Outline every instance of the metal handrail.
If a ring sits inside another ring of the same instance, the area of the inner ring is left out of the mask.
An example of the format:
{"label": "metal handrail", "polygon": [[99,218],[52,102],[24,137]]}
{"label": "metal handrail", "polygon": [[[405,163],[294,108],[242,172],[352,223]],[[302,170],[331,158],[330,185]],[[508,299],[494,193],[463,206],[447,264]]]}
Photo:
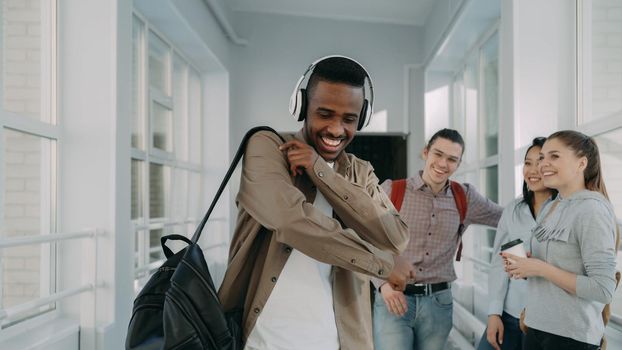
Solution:
{"label": "metal handrail", "polygon": [[91,230],[87,230],[70,233],[63,233],[43,235],[32,236],[16,238],[6,239],[0,239],[0,249],[4,248],[27,245],[43,243],[47,243],[59,241],[72,239],[87,238],[93,237],[100,233],[96,230],[92,229]]}
{"label": "metal handrail", "polygon": [[[38,308],[55,302],[75,295],[90,291],[94,291],[96,286],[96,277],[94,277],[94,281],[78,287],[71,288],[43,297],[13,306],[8,308],[0,309],[0,321],[7,319],[30,310],[34,310]],[[97,236],[102,234],[103,230],[93,229],[86,230],[68,233],[56,233],[52,234],[31,236],[7,239],[0,239],[0,249],[35,244],[42,244],[67,240],[75,239],[92,238],[96,239]],[[96,259],[97,241],[95,239],[95,251],[94,258]]]}
{"label": "metal handrail", "polygon": [[65,298],[79,294],[85,292],[94,290],[94,285],[90,283],[79,287],[69,289],[56,293],[50,295],[46,297],[41,298],[24,303],[20,304],[4,309],[0,309],[0,321],[30,310],[32,310],[40,307],[60,300]]}

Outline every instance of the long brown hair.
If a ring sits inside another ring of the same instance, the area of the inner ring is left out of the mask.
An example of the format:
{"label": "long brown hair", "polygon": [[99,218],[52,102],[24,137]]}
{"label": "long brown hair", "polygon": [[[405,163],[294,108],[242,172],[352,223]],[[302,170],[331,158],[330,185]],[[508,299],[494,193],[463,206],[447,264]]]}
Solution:
{"label": "long brown hair", "polygon": [[590,137],[578,131],[566,130],[553,133],[546,140],[558,139],[568,147],[572,149],[577,157],[581,157],[585,156],[587,159],[587,165],[584,171],[584,186],[589,190],[598,192],[605,196],[605,198],[609,199],[603,177],[598,147],[595,141]]}

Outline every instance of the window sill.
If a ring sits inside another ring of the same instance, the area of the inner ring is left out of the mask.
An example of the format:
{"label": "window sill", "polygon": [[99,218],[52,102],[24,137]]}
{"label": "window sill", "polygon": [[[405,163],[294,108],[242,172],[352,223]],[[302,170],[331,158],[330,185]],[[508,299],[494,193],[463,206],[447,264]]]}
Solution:
{"label": "window sill", "polygon": [[21,349],[25,350],[44,349],[53,349],[55,344],[59,344],[64,340],[69,340],[71,336],[75,334],[76,338],[76,349],[78,348],[79,322],[76,320],[64,318],[56,318],[41,325],[30,327],[19,333],[4,339],[0,340],[0,349]]}

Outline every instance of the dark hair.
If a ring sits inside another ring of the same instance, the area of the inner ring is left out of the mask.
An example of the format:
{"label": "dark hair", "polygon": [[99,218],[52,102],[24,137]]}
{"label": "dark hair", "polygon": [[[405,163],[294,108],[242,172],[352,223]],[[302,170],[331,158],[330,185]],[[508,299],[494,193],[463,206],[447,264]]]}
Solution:
{"label": "dark hair", "polygon": [[365,69],[361,65],[354,61],[345,57],[329,57],[316,64],[311,75],[310,76],[307,85],[307,94],[311,94],[319,81],[326,81],[336,83],[341,83],[356,87],[362,87],[365,94],[364,84],[367,76]]}
{"label": "dark hair", "polygon": [[[523,203],[528,205],[533,216],[535,217],[536,214],[534,208],[534,192],[529,189],[525,180],[523,180],[522,195],[523,193]],[[532,148],[537,147],[541,148],[547,139],[544,137],[537,137],[533,139],[532,144],[528,148],[525,153],[524,159],[526,159],[527,155]],[[554,189],[549,189],[553,198],[557,196],[558,191]]]}
{"label": "dark hair", "polygon": [[583,173],[584,175],[584,184],[586,189],[600,193],[609,199],[602,175],[601,165],[598,146],[592,138],[580,132],[569,130],[564,130],[553,133],[546,140],[558,139],[567,146],[574,151],[575,155],[579,157],[586,157],[587,161],[587,165]]}
{"label": "dark hair", "polygon": [[444,128],[436,132],[430,139],[427,144],[425,148],[429,150],[434,142],[439,138],[446,139],[454,143],[458,143],[461,146],[462,150],[461,154],[464,154],[465,144],[463,139],[459,132],[453,129]]}

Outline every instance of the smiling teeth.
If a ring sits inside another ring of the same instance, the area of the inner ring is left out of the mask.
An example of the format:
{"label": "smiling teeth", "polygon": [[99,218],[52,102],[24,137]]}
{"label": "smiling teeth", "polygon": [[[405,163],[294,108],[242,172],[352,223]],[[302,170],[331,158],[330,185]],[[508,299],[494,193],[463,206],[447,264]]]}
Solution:
{"label": "smiling teeth", "polygon": [[322,141],[325,143],[330,146],[336,147],[337,146],[341,143],[341,139],[337,140],[330,139],[323,136]]}

